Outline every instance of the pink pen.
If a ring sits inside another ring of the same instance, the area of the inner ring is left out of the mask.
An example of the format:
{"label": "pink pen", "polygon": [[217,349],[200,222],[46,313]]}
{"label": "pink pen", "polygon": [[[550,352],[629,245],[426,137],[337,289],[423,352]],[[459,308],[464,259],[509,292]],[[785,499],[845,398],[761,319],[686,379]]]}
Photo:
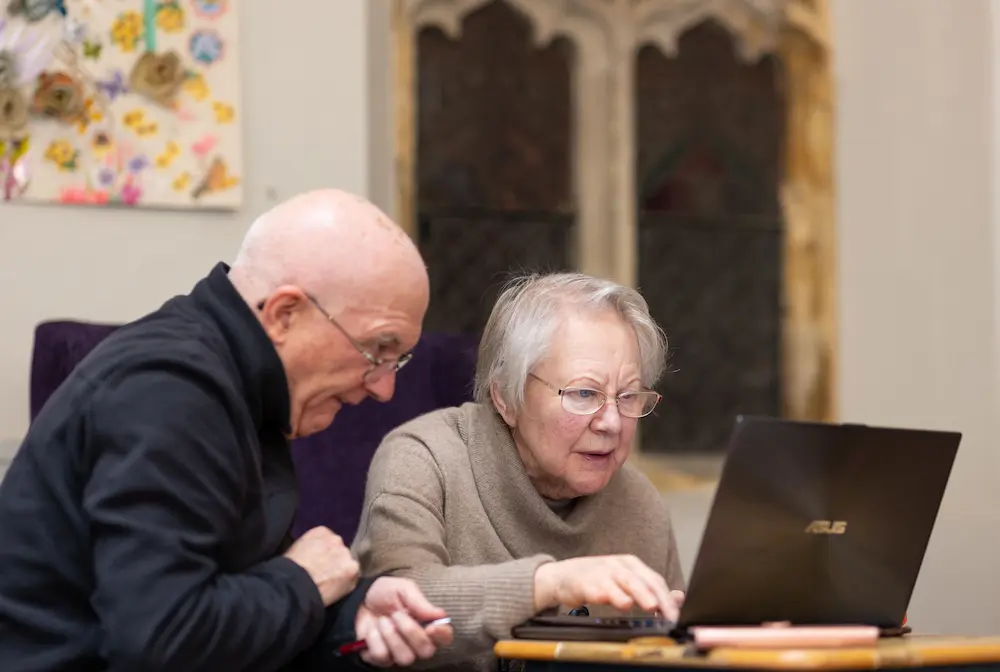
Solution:
{"label": "pink pen", "polygon": [[[336,654],[338,656],[345,656],[354,653],[359,653],[368,649],[366,640],[359,640],[345,645],[338,648]],[[426,629],[433,626],[442,625],[447,625],[451,623],[451,617],[446,617],[422,623],[421,626]]]}

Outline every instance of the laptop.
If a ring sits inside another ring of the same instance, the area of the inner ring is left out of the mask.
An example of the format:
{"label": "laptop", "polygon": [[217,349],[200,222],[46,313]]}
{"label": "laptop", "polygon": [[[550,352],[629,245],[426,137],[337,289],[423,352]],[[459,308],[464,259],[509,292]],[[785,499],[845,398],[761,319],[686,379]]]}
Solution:
{"label": "laptop", "polygon": [[723,469],[677,623],[654,618],[597,618],[570,616],[539,616],[515,628],[512,636],[524,639],[622,641],[643,636],[684,637],[693,626],[740,626],[784,621],[796,625],[875,625],[886,634],[899,635],[962,436],[956,432],[887,428],[853,424],[810,423],[741,415],[736,419]]}

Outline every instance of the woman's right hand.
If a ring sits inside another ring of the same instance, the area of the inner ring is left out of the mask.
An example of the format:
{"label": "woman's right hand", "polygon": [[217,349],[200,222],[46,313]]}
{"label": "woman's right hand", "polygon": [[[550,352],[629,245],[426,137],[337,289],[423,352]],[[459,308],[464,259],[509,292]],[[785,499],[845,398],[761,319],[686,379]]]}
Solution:
{"label": "woman's right hand", "polygon": [[534,581],[535,606],[537,611],[563,606],[573,608],[588,604],[593,605],[600,604],[609,605],[624,612],[636,607],[647,612],[657,612],[667,620],[676,621],[683,598],[682,591],[671,591],[662,576],[633,555],[613,555],[575,558],[543,564],[536,571]]}

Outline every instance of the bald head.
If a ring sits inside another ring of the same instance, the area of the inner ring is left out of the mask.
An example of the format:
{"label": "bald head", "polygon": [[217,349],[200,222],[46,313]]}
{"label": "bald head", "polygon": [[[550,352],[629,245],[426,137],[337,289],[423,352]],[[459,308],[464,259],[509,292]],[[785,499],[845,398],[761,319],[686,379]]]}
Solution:
{"label": "bald head", "polygon": [[292,285],[301,286],[334,310],[349,308],[352,302],[372,300],[370,294],[394,289],[427,288],[426,268],[411,238],[376,206],[362,197],[339,190],[325,189],[298,195],[263,214],[250,226],[231,270],[229,278],[249,302],[258,300],[278,286]]}
{"label": "bald head", "polygon": [[229,273],[230,281],[254,311],[282,362],[290,390],[290,436],[304,436],[326,428],[343,404],[355,404],[370,396],[383,401],[393,397],[396,367],[418,342],[429,292],[427,270],[412,240],[379,209],[362,197],[335,190],[320,190],[297,196],[265,213],[252,224]]}

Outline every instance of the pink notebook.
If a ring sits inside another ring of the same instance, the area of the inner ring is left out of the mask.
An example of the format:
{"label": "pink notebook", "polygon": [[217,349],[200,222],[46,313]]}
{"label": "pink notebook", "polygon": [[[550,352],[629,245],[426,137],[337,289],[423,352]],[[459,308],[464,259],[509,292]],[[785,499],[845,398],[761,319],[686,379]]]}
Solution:
{"label": "pink notebook", "polygon": [[725,647],[766,649],[777,648],[830,648],[874,645],[879,638],[880,632],[877,627],[863,626],[795,626],[779,624],[771,625],[758,626],[720,627],[710,626],[699,626],[690,628],[690,633],[697,648],[707,649]]}

